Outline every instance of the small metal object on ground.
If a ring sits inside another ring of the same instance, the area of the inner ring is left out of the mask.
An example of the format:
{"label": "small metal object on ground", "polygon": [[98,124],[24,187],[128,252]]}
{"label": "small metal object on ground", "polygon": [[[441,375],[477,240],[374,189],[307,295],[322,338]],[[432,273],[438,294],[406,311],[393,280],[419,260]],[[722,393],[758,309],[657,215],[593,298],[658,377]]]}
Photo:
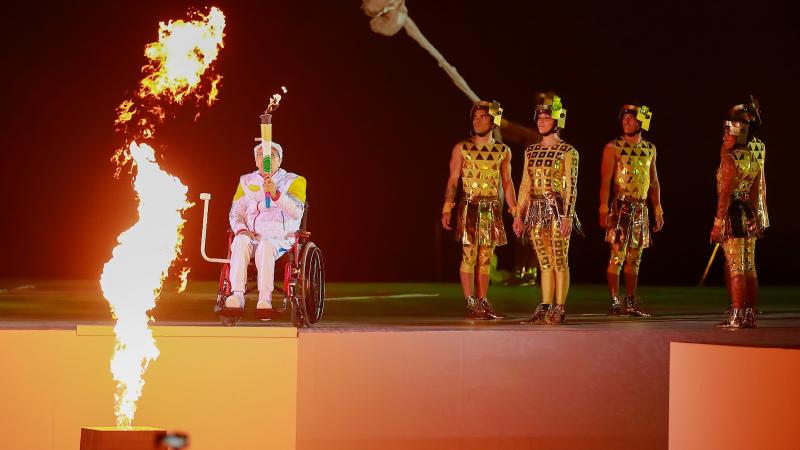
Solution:
{"label": "small metal object on ground", "polygon": [[160,443],[166,434],[165,430],[156,428],[146,427],[133,427],[128,429],[124,429],[115,427],[83,427],[81,430],[80,450],[166,450],[167,448]]}

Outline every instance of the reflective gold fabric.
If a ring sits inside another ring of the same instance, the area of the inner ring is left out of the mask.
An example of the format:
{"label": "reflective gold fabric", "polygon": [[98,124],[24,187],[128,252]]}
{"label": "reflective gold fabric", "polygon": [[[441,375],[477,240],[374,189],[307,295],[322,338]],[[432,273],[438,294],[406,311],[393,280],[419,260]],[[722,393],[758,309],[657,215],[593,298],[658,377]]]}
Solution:
{"label": "reflective gold fabric", "polygon": [[627,143],[624,139],[620,138],[615,141],[614,146],[616,157],[613,180],[615,193],[624,195],[637,200],[646,200],[650,184],[650,170],[656,147],[651,143],[644,140],[632,145]]}
{"label": "reflective gold fabric", "polygon": [[474,245],[490,247],[505,245],[507,240],[502,219],[502,210],[500,202],[497,197],[463,197],[459,205],[457,229],[454,237],[465,245]]}
{"label": "reflective gold fabric", "polygon": [[731,238],[726,240],[722,243],[729,272],[733,275],[738,275],[747,272],[755,272],[755,246],[756,238],[752,237],[746,238]]}
{"label": "reflective gold fabric", "polygon": [[565,215],[571,217],[573,212],[577,191],[578,161],[578,153],[575,148],[564,142],[550,146],[544,147],[541,143],[529,146],[525,152],[528,175],[530,179],[531,186],[529,196],[544,196],[555,192],[560,194],[564,201]]}
{"label": "reflective gold fabric", "polygon": [[472,245],[463,245],[462,260],[460,271],[466,273],[474,273],[477,264],[479,274],[490,274],[490,262],[494,251],[494,247],[487,247]]}
{"label": "reflective gold fabric", "polygon": [[632,248],[645,248],[651,246],[651,239],[648,210],[646,200],[641,200],[627,201],[623,194],[619,194],[613,201],[611,210],[608,219],[608,224],[606,232],[606,241],[612,244],[620,244]]}
{"label": "reflective gold fabric", "polygon": [[[747,146],[736,148],[731,154],[724,156],[732,158],[735,168],[735,173],[732,181],[731,202],[726,215],[722,239],[760,236],[765,228],[769,226],[769,220],[766,206],[764,169],[765,153],[765,144],[754,137]],[[718,194],[722,188],[721,167],[717,172]],[[758,186],[754,185],[758,181]]]}
{"label": "reflective gold fabric", "polygon": [[569,250],[570,236],[563,236],[557,223],[554,221],[547,226],[537,226],[530,228],[530,238],[537,256],[541,272],[552,270],[560,272],[569,270],[568,254]]}
{"label": "reflective gold fabric", "polygon": [[461,177],[464,193],[468,196],[489,196],[498,197],[501,183],[500,167],[502,162],[508,157],[510,150],[505,144],[497,142],[486,145],[479,145],[470,140],[464,140],[461,145],[462,167]]}
{"label": "reflective gold fabric", "polygon": [[733,193],[749,193],[754,181],[761,172],[764,159],[765,147],[761,140],[754,139],[745,147],[741,147],[733,151],[732,154],[736,169],[736,176],[733,189]]}
{"label": "reflective gold fabric", "polygon": [[607,273],[619,274],[623,267],[624,264],[625,267],[625,273],[638,274],[641,261],[642,249],[629,247],[623,244],[611,244],[610,258]]}
{"label": "reflective gold fabric", "polygon": [[523,200],[527,208],[524,222],[525,230],[533,244],[542,272],[553,270],[560,272],[568,270],[569,236],[563,236],[559,227],[562,218],[575,219],[574,210],[577,191],[577,181],[579,157],[575,148],[564,142],[544,147],[541,143],[529,146],[525,152],[525,163],[530,185],[524,184],[519,195],[528,197]]}

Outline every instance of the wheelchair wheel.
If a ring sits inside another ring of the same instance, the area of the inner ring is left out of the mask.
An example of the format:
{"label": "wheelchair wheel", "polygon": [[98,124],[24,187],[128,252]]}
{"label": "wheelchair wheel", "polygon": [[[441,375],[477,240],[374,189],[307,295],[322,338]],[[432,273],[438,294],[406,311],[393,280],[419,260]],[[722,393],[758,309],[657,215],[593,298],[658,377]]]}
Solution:
{"label": "wheelchair wheel", "polygon": [[307,323],[312,324],[317,323],[321,318],[324,310],[325,288],[325,269],[321,251],[314,243],[307,243],[303,249],[303,254],[300,285],[301,293],[301,301],[305,304],[305,308],[307,316]]}

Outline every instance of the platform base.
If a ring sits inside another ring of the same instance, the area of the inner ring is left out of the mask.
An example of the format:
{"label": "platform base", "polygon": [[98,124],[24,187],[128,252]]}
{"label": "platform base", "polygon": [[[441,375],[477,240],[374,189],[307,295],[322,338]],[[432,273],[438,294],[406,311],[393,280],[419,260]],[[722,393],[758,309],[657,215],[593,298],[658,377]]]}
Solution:
{"label": "platform base", "polygon": [[133,427],[129,429],[122,429],[114,427],[85,427],[81,429],[80,450],[165,450],[168,448],[162,445],[161,441],[166,434],[165,430],[156,428],[146,427]]}

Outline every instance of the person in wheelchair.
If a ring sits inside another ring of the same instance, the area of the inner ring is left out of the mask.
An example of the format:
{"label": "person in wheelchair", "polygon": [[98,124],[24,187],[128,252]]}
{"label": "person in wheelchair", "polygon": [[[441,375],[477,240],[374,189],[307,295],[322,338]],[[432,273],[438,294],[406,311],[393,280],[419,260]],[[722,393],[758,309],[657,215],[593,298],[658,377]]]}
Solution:
{"label": "person in wheelchair", "polygon": [[[306,196],[306,181],[304,177],[280,169],[284,154],[282,147],[277,142],[272,142],[271,173],[267,174],[261,165],[263,158],[263,142],[254,148],[254,154],[257,170],[241,176],[232,204],[229,216],[231,230],[235,235],[231,245],[230,278],[232,293],[225,301],[225,308],[244,308],[248,264],[253,257],[258,273],[257,278],[258,296],[257,309],[272,309],[272,293],[274,286],[274,276],[275,262],[279,257],[291,249],[296,233],[299,229],[303,215]],[[270,199],[268,207],[266,200],[268,195]]]}

